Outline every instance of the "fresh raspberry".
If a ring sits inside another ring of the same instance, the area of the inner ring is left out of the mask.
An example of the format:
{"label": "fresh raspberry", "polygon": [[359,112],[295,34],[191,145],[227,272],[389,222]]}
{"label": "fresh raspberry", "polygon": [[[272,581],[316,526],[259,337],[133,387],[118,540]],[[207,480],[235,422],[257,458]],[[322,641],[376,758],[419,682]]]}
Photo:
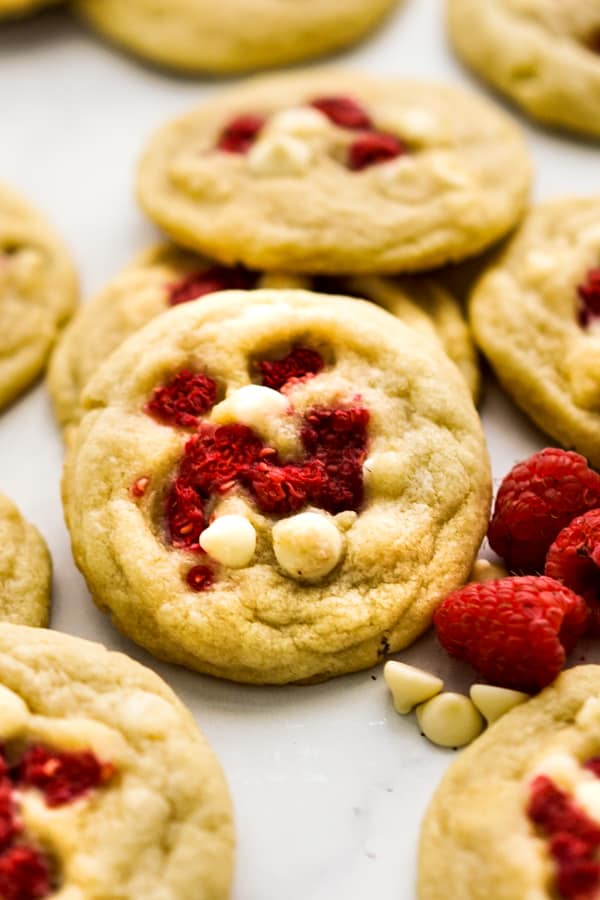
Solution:
{"label": "fresh raspberry", "polygon": [[467,662],[493,685],[529,692],[537,691],[553,681],[563,667],[566,657],[586,628],[588,613],[584,600],[553,579],[545,577],[523,576],[502,579],[485,583],[471,583],[447,596],[434,615],[434,621],[440,643],[451,655]]}
{"label": "fresh raspberry", "polygon": [[109,763],[101,763],[91,751],[54,752],[41,745],[35,745],[27,749],[20,762],[10,774],[20,788],[35,787],[43,792],[48,807],[58,807],[69,803],[111,780],[115,772],[114,766]]}
{"label": "fresh raspberry", "polygon": [[165,385],[155,388],[150,399],[144,407],[144,412],[165,424],[177,425],[183,428],[195,428],[198,424],[198,419],[212,408],[216,401],[217,395],[217,387],[215,382],[207,376],[201,373],[194,373],[184,368],[170,381]]}
{"label": "fresh raspberry", "polygon": [[280,360],[268,361],[259,361],[257,365],[262,375],[262,385],[278,391],[283,390],[288,384],[309,378],[318,374],[324,367],[324,361],[319,353],[308,348],[296,347],[289,354]]}
{"label": "fresh raspberry", "polygon": [[488,529],[489,544],[504,560],[511,571],[527,573],[543,573],[547,551],[558,533],[576,517],[590,509],[600,507],[600,476],[589,467],[585,458],[576,453],[554,448],[547,448],[516,465],[504,479],[497,494],[493,516]]}
{"label": "fresh raspberry", "polygon": [[169,304],[173,306],[185,303],[216,292],[227,290],[250,290],[255,287],[258,279],[258,274],[242,267],[226,267],[216,265],[208,269],[191,273],[179,281],[169,286]]}
{"label": "fresh raspberry", "polygon": [[557,580],[584,598],[589,608],[590,614],[588,625],[588,632],[597,636],[600,634],[600,509],[594,509],[576,518],[560,532],[548,551],[545,567],[545,575]]}
{"label": "fresh raspberry", "polygon": [[222,131],[217,143],[217,148],[224,152],[239,154],[245,154],[249,151],[265,124],[266,119],[260,115],[240,115],[229,122]]}
{"label": "fresh raspberry", "polygon": [[30,847],[19,845],[11,848],[0,856],[0,897],[4,900],[38,900],[51,894],[51,881],[48,863],[39,851]]}
{"label": "fresh raspberry", "polygon": [[365,109],[356,101],[349,97],[337,96],[317,98],[309,104],[324,114],[332,122],[340,127],[352,130],[372,129],[372,121]]}
{"label": "fresh raspberry", "polygon": [[578,286],[579,303],[577,310],[577,316],[580,326],[585,328],[590,325],[592,321],[600,317],[600,267],[590,270],[587,274],[585,282]]}
{"label": "fresh raspberry", "polygon": [[374,131],[370,131],[358,137],[351,145],[348,151],[347,166],[351,171],[361,171],[371,166],[386,162],[406,153],[406,148],[402,141],[391,135]]}

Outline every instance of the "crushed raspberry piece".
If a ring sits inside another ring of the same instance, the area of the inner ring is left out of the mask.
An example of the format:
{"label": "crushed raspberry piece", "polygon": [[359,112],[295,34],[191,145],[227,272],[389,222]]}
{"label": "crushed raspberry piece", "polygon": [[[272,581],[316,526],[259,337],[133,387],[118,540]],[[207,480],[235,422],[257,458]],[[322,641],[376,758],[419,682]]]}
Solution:
{"label": "crushed raspberry piece", "polygon": [[577,516],[600,505],[600,476],[588,466],[587,460],[581,455],[556,448],[547,448],[515,466],[504,479],[497,494],[493,516],[488,529],[489,544],[504,560],[511,571],[530,573],[543,573],[548,549],[561,530]]}
{"label": "crushed raspberry piece", "polygon": [[4,900],[37,900],[50,894],[52,886],[48,862],[40,852],[33,848],[25,846],[14,846],[0,856],[0,897]]}
{"label": "crushed raspberry piece", "polygon": [[337,96],[317,98],[311,101],[309,105],[321,112],[332,122],[340,127],[352,130],[372,129],[372,120],[364,108],[356,101],[349,97]]}
{"label": "crushed raspberry piece", "polygon": [[212,585],[214,581],[214,576],[212,570],[206,566],[196,566],[189,571],[186,578],[188,584],[194,591],[201,592],[209,589]]}
{"label": "crushed raspberry piece", "polygon": [[19,763],[10,774],[19,788],[32,787],[42,790],[48,807],[58,807],[69,803],[111,780],[115,772],[114,766],[109,763],[101,763],[91,751],[67,752],[53,752],[41,745],[34,745],[27,750]]}
{"label": "crushed raspberry piece", "polygon": [[374,131],[370,131],[358,137],[351,145],[348,151],[347,166],[351,171],[361,171],[372,166],[386,162],[405,154],[406,148],[402,141],[392,135]]}
{"label": "crushed raspberry piece", "polygon": [[21,829],[17,821],[17,815],[13,795],[13,786],[10,780],[4,776],[0,783],[0,851],[10,845]]}
{"label": "crushed raspberry piece", "polygon": [[538,691],[554,680],[564,665],[566,656],[586,629],[588,615],[587,608],[582,598],[552,579],[546,577],[523,576],[502,579],[485,583],[471,583],[447,596],[433,615],[439,641],[452,656],[467,662],[491,683],[497,686],[529,692]]}
{"label": "crushed raspberry piece", "polygon": [[532,781],[527,809],[527,815],[549,840],[549,851],[556,865],[556,884],[563,900],[593,900],[600,886],[600,865],[595,858],[600,845],[600,827],[581,810],[566,793],[556,786],[550,778],[540,775]]}
{"label": "crushed raspberry piece", "polygon": [[151,399],[145,405],[144,412],[165,424],[178,425],[183,428],[195,428],[198,424],[198,418],[208,412],[216,402],[217,394],[217,387],[215,382],[207,376],[201,373],[194,373],[184,368],[169,382],[165,385],[154,389]]}
{"label": "crushed raspberry piece", "polygon": [[600,778],[600,757],[593,757],[584,764],[584,768],[592,772],[596,777]]}
{"label": "crushed raspberry piece", "polygon": [[230,153],[243,154],[247,153],[257,138],[265,124],[266,119],[262,116],[249,114],[251,115],[240,115],[229,122],[223,130],[217,142],[217,148],[222,151]]}
{"label": "crushed raspberry piece", "polygon": [[600,509],[594,509],[576,518],[559,533],[548,552],[545,567],[545,574],[564,584],[573,591],[583,597],[588,606],[590,613],[588,625],[588,633],[600,636]]}
{"label": "crushed raspberry piece", "polygon": [[216,265],[203,271],[193,272],[178,282],[169,286],[169,304],[173,306],[189,302],[212,293],[227,290],[250,290],[255,287],[259,277],[257,273],[246,269],[240,266],[230,268]]}
{"label": "crushed raspberry piece", "polygon": [[270,361],[259,361],[257,365],[262,375],[262,385],[281,392],[290,382],[296,382],[316,375],[324,369],[324,361],[319,353],[307,348],[297,347],[280,360]]}
{"label": "crushed raspberry piece", "polygon": [[577,315],[578,321],[581,327],[588,327],[592,321],[600,317],[600,267],[589,271],[586,277],[586,281],[577,287],[579,302],[577,310]]}
{"label": "crushed raspberry piece", "polygon": [[147,476],[143,476],[135,481],[131,488],[131,494],[136,498],[141,498],[145,493],[150,482],[150,478]]}

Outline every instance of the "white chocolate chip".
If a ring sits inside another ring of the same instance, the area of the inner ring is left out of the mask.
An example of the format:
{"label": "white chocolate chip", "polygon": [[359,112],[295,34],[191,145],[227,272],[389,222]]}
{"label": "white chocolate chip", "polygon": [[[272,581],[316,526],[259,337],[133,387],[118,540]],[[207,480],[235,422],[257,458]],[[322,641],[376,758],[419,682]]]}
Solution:
{"label": "white chocolate chip", "polygon": [[243,516],[235,515],[224,515],[215,519],[212,523],[200,536],[199,542],[201,547],[215,560],[225,566],[236,569],[243,568],[249,565],[254,555],[256,547],[256,532],[251,522]]}
{"label": "white chocolate chip", "polygon": [[405,485],[408,470],[406,457],[400,453],[393,451],[380,451],[372,454],[366,459],[363,465],[363,474],[367,488],[383,495],[396,496],[401,492]]}
{"label": "white chocolate chip", "polygon": [[469,577],[469,583],[474,582],[483,583],[504,578],[508,576],[508,571],[502,565],[491,562],[485,559],[477,559],[474,564]]}
{"label": "white chocolate chip", "polygon": [[392,133],[400,138],[422,142],[432,140],[436,135],[439,126],[434,116],[424,109],[415,107],[402,110],[388,110],[382,109],[377,111],[376,116],[378,128],[383,131]]}
{"label": "white chocolate chip", "polygon": [[473,684],[470,689],[470,695],[473,702],[485,718],[487,722],[491,724],[512,709],[530,699],[528,694],[518,691],[481,684]]}
{"label": "white chocolate chip", "polygon": [[578,727],[586,729],[596,729],[600,721],[600,699],[595,697],[589,697],[578,712],[575,720]]}
{"label": "white chocolate chip", "polygon": [[212,410],[211,420],[218,424],[225,424],[229,422],[238,422],[254,429],[261,435],[268,433],[274,419],[285,414],[289,407],[289,403],[284,395],[270,388],[259,385],[246,385],[233,393]]}
{"label": "white chocolate chip", "polygon": [[581,779],[581,768],[577,760],[566,752],[556,751],[545,756],[536,766],[531,777],[534,778],[539,775],[544,775],[550,778],[561,788],[568,791],[572,791]]}
{"label": "white chocolate chip", "polygon": [[25,727],[29,718],[29,712],[27,707],[23,700],[16,694],[4,686],[0,685],[0,735],[4,741],[18,736]]}
{"label": "white chocolate chip", "polygon": [[310,107],[298,107],[276,113],[269,121],[265,130],[267,134],[287,135],[292,137],[305,139],[317,136],[321,136],[331,128],[328,118],[318,110]]}
{"label": "white chocolate chip", "polygon": [[531,279],[535,281],[543,280],[555,269],[556,263],[555,257],[546,252],[537,250],[532,250],[526,256],[524,262],[526,274]]}
{"label": "white chocolate chip", "polygon": [[281,521],[274,526],[272,534],[274,551],[278,562],[287,574],[299,579],[316,579],[324,577],[333,570],[341,558],[343,546],[343,539],[333,521],[328,517],[319,513],[305,512]]}
{"label": "white chocolate chip", "polygon": [[594,780],[584,780],[577,784],[574,791],[574,797],[577,804],[595,821],[600,822],[600,780],[594,778]]}
{"label": "white chocolate chip", "polygon": [[391,659],[384,666],[384,679],[392,695],[395,710],[400,714],[407,714],[417,705],[432,698],[443,690],[444,684],[441,679],[426,671]]}
{"label": "white chocolate chip", "polygon": [[417,707],[416,715],[420,729],[431,742],[440,746],[453,748],[463,746],[473,741],[482,731],[484,727],[483,718],[471,700],[462,694],[444,691],[426,702]]}
{"label": "white chocolate chip", "polygon": [[252,172],[258,175],[272,176],[285,175],[300,175],[307,171],[312,159],[312,150],[309,144],[298,138],[285,135],[279,135],[267,136],[257,141],[247,155],[247,163]]}
{"label": "white chocolate chip", "polygon": [[459,163],[444,156],[437,156],[432,159],[431,164],[433,172],[444,185],[450,187],[463,188],[471,186],[472,179],[470,175]]}

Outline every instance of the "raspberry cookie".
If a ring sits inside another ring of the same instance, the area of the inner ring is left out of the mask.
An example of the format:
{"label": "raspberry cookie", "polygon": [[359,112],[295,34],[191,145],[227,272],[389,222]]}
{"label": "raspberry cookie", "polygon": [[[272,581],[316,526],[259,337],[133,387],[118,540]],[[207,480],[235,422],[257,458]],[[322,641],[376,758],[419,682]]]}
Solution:
{"label": "raspberry cookie", "polygon": [[189,713],[157,675],[121,654],[109,653],[103,646],[57,633],[0,624],[0,794],[2,809],[0,837],[0,895],[7,900],[33,900],[37,898],[150,900],[227,900],[231,878],[233,839],[230,804],[221,769]]}
{"label": "raspberry cookie", "polygon": [[8,404],[31,383],[42,370],[58,332],[72,313],[76,300],[77,287],[75,274],[66,250],[45,221],[9,188],[0,184],[0,408]]}
{"label": "raspberry cookie", "polygon": [[600,466],[600,333],[597,325],[600,315],[600,198],[567,198],[544,203],[533,209],[512,241],[476,286],[470,304],[471,321],[475,339],[492,364],[501,382],[517,404],[546,432],[565,446],[578,450],[590,459],[593,465]]}
{"label": "raspberry cookie", "polygon": [[407,323],[429,335],[438,335],[446,351],[463,373],[474,395],[478,392],[479,372],[469,330],[457,301],[433,280],[418,278],[395,280],[373,277],[338,279],[311,278],[280,273],[262,274],[239,267],[227,268],[167,244],[147,251],[94,298],[83,306],[65,330],[53,354],[48,373],[48,384],[57,418],[61,426],[69,431],[81,418],[80,396],[84,387],[99,366],[125,339],[167,308],[222,290],[265,287],[290,288],[296,287],[340,294],[352,294],[376,301]]}
{"label": "raspberry cookie", "polygon": [[138,194],[145,211],[176,241],[230,265],[239,263],[256,268],[334,274],[423,270],[477,253],[513,227],[523,214],[531,178],[530,163],[519,131],[503,113],[477,97],[450,86],[379,79],[353,73],[325,70],[251,80],[167,125],[150,141],[139,171]]}
{"label": "raspberry cookie", "polygon": [[535,118],[548,123],[600,136],[600,6],[593,0],[454,0],[448,0],[448,24],[451,39],[458,53],[476,72],[513,100]]}
{"label": "raspberry cookie", "polygon": [[397,0],[347,0],[342,4],[335,0],[226,0],[216,3],[205,0],[75,0],[75,9],[96,29],[128,50],[152,62],[183,71],[224,73],[284,65],[333,52],[357,41],[373,29],[395,4]]}
{"label": "raspberry cookie", "polygon": [[423,825],[419,858],[419,900],[444,900],[451,895],[466,900],[480,900],[493,896],[494,900],[583,900],[600,894],[600,667],[591,665],[570,669],[534,699],[510,711],[459,756],[445,776],[429,808]]}
{"label": "raspberry cookie", "polygon": [[438,344],[368,302],[281,289],[251,293],[227,292],[166,311],[118,349],[87,386],[82,403],[87,411],[70,445],[64,480],[64,498],[75,557],[99,606],[110,611],[117,626],[156,655],[231,680],[268,684],[321,679],[374,665],[386,652],[409,644],[427,627],[439,599],[466,579],[487,523],[490,494],[488,459],[481,427],[464,380]]}
{"label": "raspberry cookie", "polygon": [[0,621],[33,626],[44,626],[48,624],[51,584],[51,560],[45,542],[35,527],[24,520],[17,509],[9,499],[0,494]]}

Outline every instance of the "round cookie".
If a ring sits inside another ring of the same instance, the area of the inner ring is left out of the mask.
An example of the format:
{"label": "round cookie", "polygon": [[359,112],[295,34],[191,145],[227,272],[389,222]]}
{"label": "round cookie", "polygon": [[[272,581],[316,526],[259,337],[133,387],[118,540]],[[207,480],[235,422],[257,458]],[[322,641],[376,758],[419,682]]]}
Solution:
{"label": "round cookie", "polygon": [[407,323],[430,335],[438,335],[446,351],[463,373],[473,394],[477,396],[479,388],[479,371],[471,337],[458,302],[434,280],[421,278],[395,280],[373,277],[350,279],[335,279],[331,285],[324,280],[282,273],[260,274],[239,268],[228,269],[170,245],[162,245],[146,251],[90,301],[83,305],[61,335],[49,364],[47,382],[59,425],[68,430],[79,422],[83,412],[80,401],[82,390],[101,363],[128,337],[169,307],[219,290],[256,287],[301,288],[360,296],[378,302]]}
{"label": "round cookie", "polygon": [[53,897],[74,900],[103,897],[124,900],[225,900],[229,897],[234,837],[227,789],[220,767],[192,718],[167,685],[151,671],[119,653],[108,652],[103,646],[62,634],[0,624],[0,783],[3,800],[3,830],[0,854],[0,889],[9,885],[12,897]]}
{"label": "round cookie", "polygon": [[151,140],[140,165],[137,194],[147,214],[177,242],[231,265],[239,263],[262,270],[276,269],[323,274],[357,274],[423,270],[475,254],[510,230],[523,214],[531,179],[531,166],[521,135],[505,114],[473,95],[445,85],[373,78],[355,73],[325,70],[258,78],[218,96],[196,110],[166,125]]}
{"label": "round cookie", "polygon": [[547,123],[594,135],[600,137],[600,6],[589,0],[479,0],[448,0],[448,26],[451,39],[458,53],[476,72],[513,100],[535,118]]}
{"label": "round cookie", "polygon": [[32,626],[44,626],[48,625],[51,587],[51,559],[45,542],[36,528],[24,520],[18,510],[8,498],[0,493],[0,621]]}
{"label": "round cookie", "polygon": [[466,579],[487,524],[490,498],[489,464],[482,429],[464,380],[438,344],[368,302],[296,291],[226,292],[168,310],[123,344],[98,371],[84,392],[85,415],[69,448],[63,483],[65,507],[75,558],[98,605],[110,612],[117,627],[159,657],[225,678],[252,683],[278,683],[322,679],[373,665],[386,653],[411,643],[428,625],[440,598]]}
{"label": "round cookie", "polygon": [[[600,666],[586,665],[566,671],[540,695],[507,713],[460,755],[447,772],[430,805],[423,824],[419,852],[419,900],[444,900],[451,895],[466,900],[549,900],[555,898],[595,897],[600,887],[600,865],[596,862],[600,836]],[[571,890],[579,882],[580,894]]]}
{"label": "round cookie", "polygon": [[101,33],[130,51],[154,63],[183,71],[224,73],[284,65],[333,52],[357,41],[373,29],[395,4],[397,0],[346,0],[341,6],[337,0],[227,0],[216,3],[205,0],[76,0],[74,5],[77,12]]}
{"label": "round cookie", "polygon": [[475,339],[490,361],[507,392],[537,425],[566,447],[578,450],[590,459],[593,465],[600,466],[600,334],[598,330],[600,311],[600,198],[567,198],[549,201],[533,208],[520,229],[475,287],[470,302],[470,318]]}
{"label": "round cookie", "polygon": [[66,250],[45,220],[8,187],[0,183],[0,408],[8,404],[30,384],[42,371],[56,336],[71,314],[75,306],[77,290],[76,276]]}

